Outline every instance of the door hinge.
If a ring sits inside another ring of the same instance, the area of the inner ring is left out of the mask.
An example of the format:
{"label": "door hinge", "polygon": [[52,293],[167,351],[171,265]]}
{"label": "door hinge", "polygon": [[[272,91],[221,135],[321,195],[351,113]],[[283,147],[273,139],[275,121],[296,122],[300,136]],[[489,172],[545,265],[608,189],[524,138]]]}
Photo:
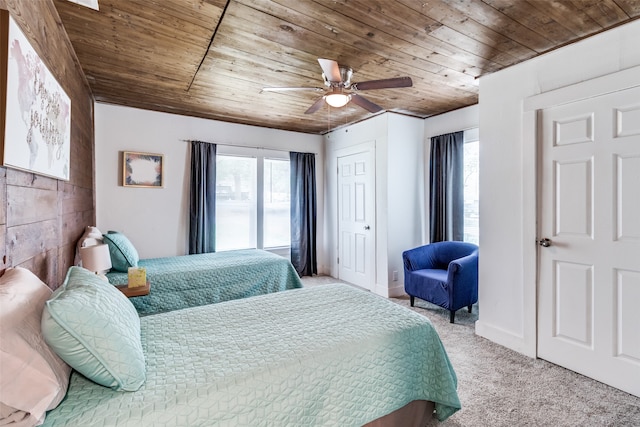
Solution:
{"label": "door hinge", "polygon": [[339,256],[337,259],[337,264],[339,264]]}

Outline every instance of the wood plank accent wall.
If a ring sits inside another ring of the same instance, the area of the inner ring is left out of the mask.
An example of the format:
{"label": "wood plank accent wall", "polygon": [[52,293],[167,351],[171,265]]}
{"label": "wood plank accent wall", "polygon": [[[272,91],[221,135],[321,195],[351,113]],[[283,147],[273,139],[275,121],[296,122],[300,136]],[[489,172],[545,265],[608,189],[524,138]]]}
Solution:
{"label": "wood plank accent wall", "polygon": [[7,10],[13,18],[18,23],[36,51],[71,99],[71,159],[70,181],[64,181],[0,166],[0,193],[2,204],[0,211],[0,269],[19,265],[31,270],[53,289],[61,284],[69,267],[74,263],[76,244],[86,225],[95,225],[93,96],[52,0],[25,1],[21,0],[0,0],[0,9]]}

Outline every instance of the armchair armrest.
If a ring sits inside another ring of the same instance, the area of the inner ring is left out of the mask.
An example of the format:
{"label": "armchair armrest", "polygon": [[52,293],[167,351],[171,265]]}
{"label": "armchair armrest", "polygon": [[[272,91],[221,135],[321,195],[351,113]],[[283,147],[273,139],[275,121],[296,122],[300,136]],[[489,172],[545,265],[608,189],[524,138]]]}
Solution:
{"label": "armchair armrest", "polygon": [[477,250],[472,253],[466,256],[457,259],[450,262],[448,269],[450,275],[458,276],[466,275],[471,272],[475,274],[477,272],[478,260],[478,252]]}
{"label": "armchair armrest", "polygon": [[476,250],[469,255],[453,261],[449,264],[448,271],[448,281],[451,285],[449,288],[449,294],[452,301],[458,300],[458,295],[463,295],[468,294],[467,289],[471,286],[477,287],[478,277],[478,250]]}

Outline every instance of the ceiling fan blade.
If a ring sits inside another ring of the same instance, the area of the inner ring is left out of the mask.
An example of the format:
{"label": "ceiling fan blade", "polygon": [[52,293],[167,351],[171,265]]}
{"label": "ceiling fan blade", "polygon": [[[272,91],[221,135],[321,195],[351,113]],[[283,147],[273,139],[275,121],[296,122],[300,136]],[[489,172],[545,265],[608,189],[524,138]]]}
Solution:
{"label": "ceiling fan blade", "polygon": [[366,81],[352,84],[351,88],[355,90],[368,90],[392,88],[412,87],[412,81],[410,77],[399,77],[397,78],[393,78],[377,80]]}
{"label": "ceiling fan blade", "polygon": [[342,79],[338,63],[336,61],[327,59],[318,58],[318,61],[326,77],[330,82],[337,83],[342,82]]}
{"label": "ceiling fan blade", "polygon": [[361,96],[357,94],[351,94],[351,101],[357,105],[367,110],[372,113],[375,113],[383,110],[383,108],[376,104]]}
{"label": "ceiling fan blade", "polygon": [[322,107],[325,102],[324,97],[321,97],[305,111],[305,114],[311,114],[317,111]]}
{"label": "ceiling fan blade", "polygon": [[261,92],[273,92],[294,91],[316,91],[323,92],[324,90],[323,88],[317,87],[264,87],[266,88],[262,88]]}

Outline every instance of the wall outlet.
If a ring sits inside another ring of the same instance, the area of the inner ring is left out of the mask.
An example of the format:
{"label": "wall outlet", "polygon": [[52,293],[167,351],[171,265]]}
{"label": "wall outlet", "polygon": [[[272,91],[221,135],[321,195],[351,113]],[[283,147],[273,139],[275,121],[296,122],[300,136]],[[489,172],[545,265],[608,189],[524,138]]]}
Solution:
{"label": "wall outlet", "polygon": [[392,281],[398,281],[398,271],[393,271],[392,274]]}

